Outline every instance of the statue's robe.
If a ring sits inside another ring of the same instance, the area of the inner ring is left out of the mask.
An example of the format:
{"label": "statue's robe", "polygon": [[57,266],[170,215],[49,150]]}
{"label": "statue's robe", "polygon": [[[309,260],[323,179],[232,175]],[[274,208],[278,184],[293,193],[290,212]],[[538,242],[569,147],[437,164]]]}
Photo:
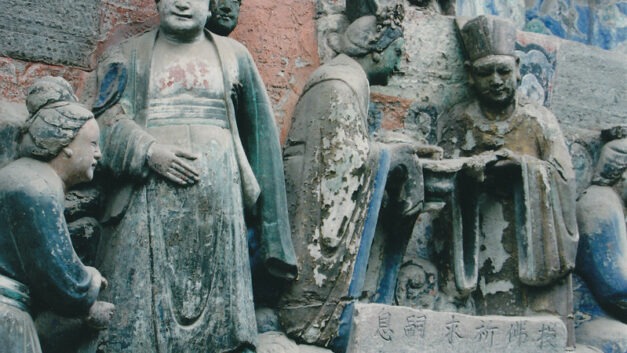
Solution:
{"label": "statue's robe", "polygon": [[627,211],[624,202],[611,186],[592,185],[583,192],[577,203],[577,218],[581,236],[577,257],[577,273],[581,275],[599,303],[611,309],[612,313],[627,322]]}
{"label": "statue's robe", "polygon": [[[249,210],[248,221],[260,238],[262,263],[270,274],[285,279],[296,278],[296,266],[288,223],[281,151],[274,119],[264,85],[247,50],[236,41],[206,33],[207,42],[216,49],[217,54],[188,61],[186,67],[176,67],[175,63],[161,62],[162,73],[153,67],[159,58],[158,31],[153,31],[127,41],[106,59],[100,94],[94,109],[103,128],[103,163],[118,179],[136,181],[130,186],[120,182],[119,190],[112,193],[105,217],[111,223],[99,249],[98,262],[111,284],[104,296],[118,307],[110,327],[91,347],[114,352],[224,352],[244,347],[254,347],[257,333],[253,303],[245,218],[245,205]],[[191,163],[200,170],[200,181],[191,186],[177,186],[148,169],[146,158],[148,148],[155,141],[179,146],[200,156]]]}
{"label": "statue's robe", "polygon": [[284,149],[285,173],[293,241],[299,262],[299,276],[282,297],[279,306],[279,314],[284,330],[291,336],[308,343],[326,346],[338,335],[339,321],[345,307],[360,295],[354,274],[358,253],[367,257],[368,249],[360,251],[362,236],[378,173],[381,150],[370,142],[367,126],[369,99],[369,84],[365,73],[359,64],[348,56],[342,54],[315,71],[309,79],[297,104],[292,125]]}
{"label": "statue's robe", "polygon": [[568,274],[574,269],[578,238],[575,210],[574,174],[565,141],[554,116],[546,108],[517,99],[513,114],[505,121],[491,121],[485,117],[477,101],[461,103],[453,107],[439,118],[437,133],[438,144],[443,147],[446,158],[469,157],[502,149],[509,149],[520,157],[520,167],[487,167],[485,182],[477,182],[471,177],[461,178],[456,192],[461,196],[462,227],[453,236],[463,240],[464,246],[475,243],[474,254],[463,254],[458,250],[451,261],[466,262],[455,275],[457,288],[461,292],[473,292],[478,314],[526,315],[531,312],[561,315],[564,319],[573,312]]}
{"label": "statue's robe", "polygon": [[28,158],[23,158],[9,164],[0,170],[0,250],[0,351],[8,353],[30,353],[41,352],[34,324],[29,313],[33,310],[31,299],[41,308],[48,308],[62,315],[71,316],[87,315],[89,309],[97,298],[100,288],[100,283],[95,283],[94,269],[84,266],[73,249],[64,215],[64,201],[63,182],[51,167],[46,163]]}

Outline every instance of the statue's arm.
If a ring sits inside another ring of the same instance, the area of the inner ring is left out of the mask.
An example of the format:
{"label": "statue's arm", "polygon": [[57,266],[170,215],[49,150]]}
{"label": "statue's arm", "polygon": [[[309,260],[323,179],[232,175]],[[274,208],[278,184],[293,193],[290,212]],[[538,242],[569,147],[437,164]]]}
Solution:
{"label": "statue's arm", "polygon": [[134,121],[136,108],[131,100],[135,95],[129,91],[133,85],[128,80],[136,75],[130,75],[130,69],[121,47],[115,47],[100,62],[98,68],[98,91],[96,100],[92,109],[100,125],[103,157],[100,163],[107,168],[116,176],[128,176],[136,178],[142,178],[147,176],[149,170],[147,160],[149,148],[154,142],[154,138]]}
{"label": "statue's arm", "polygon": [[102,278],[99,272],[94,268],[84,266],[73,249],[63,214],[63,209],[59,202],[54,195],[27,190],[14,193],[10,196],[12,219],[17,220],[11,224],[16,248],[19,254],[22,268],[27,278],[31,291],[44,301],[55,311],[61,314],[73,316],[86,315],[98,296],[102,283]]}
{"label": "statue's arm", "polygon": [[240,43],[234,43],[234,48],[237,53],[240,85],[236,89],[236,105],[237,121],[240,137],[251,167],[261,189],[261,193],[256,205],[255,216],[256,228],[260,236],[263,255],[267,269],[276,276],[281,278],[292,279],[296,277],[296,258],[292,243],[287,210],[287,202],[285,188],[285,181],[281,146],[272,108],[265,86],[251,57],[247,50]]}

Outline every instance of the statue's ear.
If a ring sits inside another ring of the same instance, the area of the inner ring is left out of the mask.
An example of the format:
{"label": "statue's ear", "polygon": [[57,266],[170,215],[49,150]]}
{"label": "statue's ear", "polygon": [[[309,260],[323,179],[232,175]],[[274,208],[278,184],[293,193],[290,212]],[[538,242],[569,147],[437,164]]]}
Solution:
{"label": "statue's ear", "polygon": [[382,58],[381,53],[377,52],[378,51],[373,51],[371,54],[372,60],[374,63],[378,63],[380,62]]}
{"label": "statue's ear", "polygon": [[72,149],[68,147],[64,147],[61,151],[61,152],[65,157],[69,159],[70,158],[73,156],[73,151]]}
{"label": "statue's ear", "polygon": [[522,81],[522,79],[520,71],[520,58],[517,56],[515,56],[516,76],[517,84],[520,85]]}

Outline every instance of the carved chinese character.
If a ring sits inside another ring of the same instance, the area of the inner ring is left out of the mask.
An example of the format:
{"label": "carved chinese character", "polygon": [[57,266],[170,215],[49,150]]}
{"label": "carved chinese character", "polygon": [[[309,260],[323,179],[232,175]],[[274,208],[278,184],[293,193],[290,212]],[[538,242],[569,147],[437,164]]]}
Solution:
{"label": "carved chinese character", "polygon": [[379,314],[378,321],[379,326],[377,332],[381,338],[387,341],[391,341],[392,340],[392,336],[394,332],[390,327],[391,321],[391,313],[389,312],[381,312],[383,313]]}
{"label": "carved chinese character", "polygon": [[476,330],[476,334],[475,339],[479,342],[489,342],[490,347],[492,347],[494,342],[494,334],[498,331],[498,327],[494,326],[490,326],[490,322],[489,321],[487,325],[482,321],[482,322],[481,326],[477,327]]}
{"label": "carved chinese character", "polygon": [[460,321],[455,319],[455,316],[452,316],[451,321],[450,321],[446,323],[446,327],[447,331],[446,336],[449,344],[453,344],[463,338],[463,337],[459,331],[459,327]]}
{"label": "carved chinese character", "polygon": [[510,328],[507,335],[508,344],[515,343],[519,346],[526,342],[529,337],[526,328],[526,321],[518,321],[511,324]]}
{"label": "carved chinese character", "polygon": [[540,349],[541,349],[547,346],[555,347],[556,343],[557,333],[556,334],[555,324],[551,325],[543,324],[541,329],[539,330],[540,336],[537,341]]}
{"label": "carved chinese character", "polygon": [[412,337],[419,336],[424,339],[425,335],[426,317],[425,315],[416,316],[418,315],[414,315],[407,317],[407,324],[404,329],[406,337]]}

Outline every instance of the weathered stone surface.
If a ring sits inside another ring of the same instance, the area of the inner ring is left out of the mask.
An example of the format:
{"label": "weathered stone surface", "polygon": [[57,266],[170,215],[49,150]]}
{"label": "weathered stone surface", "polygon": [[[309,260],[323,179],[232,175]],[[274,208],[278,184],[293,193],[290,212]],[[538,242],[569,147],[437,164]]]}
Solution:
{"label": "weathered stone surface", "polygon": [[448,107],[468,97],[467,78],[463,66],[464,58],[457,36],[453,18],[430,14],[426,14],[410,6],[406,11],[406,16],[404,22],[404,31],[406,58],[401,64],[401,71],[403,75],[393,76],[387,87],[378,86],[372,87],[372,92],[431,104],[437,108]]}
{"label": "weathered stone surface", "polygon": [[17,0],[0,0],[0,8],[4,9],[0,15],[0,55],[32,61],[41,61],[53,64],[58,64],[82,67],[90,66],[91,58],[98,39],[100,0],[75,0],[70,3],[62,0],[54,0],[37,2]]}
{"label": "weathered stone surface", "polygon": [[28,113],[24,104],[20,104],[4,101],[0,101],[0,168],[17,157],[17,145],[20,128],[27,117]]}
{"label": "weathered stone surface", "polygon": [[332,353],[330,350],[314,346],[306,345],[298,345],[292,340],[287,337],[284,333],[276,331],[277,332],[267,332],[263,333],[258,336],[258,342],[257,353]]}
{"label": "weathered stone surface", "polygon": [[298,352],[298,347],[296,343],[292,340],[286,337],[284,333],[280,332],[267,332],[259,335],[258,340],[257,353],[279,353]]}
{"label": "weathered stone surface", "polygon": [[563,353],[566,345],[566,328],[558,318],[546,316],[530,317],[481,316],[471,316],[457,313],[439,312],[376,304],[356,304],[348,353],[487,353],[493,352],[504,353],[542,352],[547,353],[555,352]]}
{"label": "weathered stone surface", "polygon": [[604,353],[618,353],[627,352],[627,324],[608,318],[599,318],[585,323],[579,326],[576,331],[578,343],[584,344],[602,349]]}
{"label": "weathered stone surface", "polygon": [[551,102],[551,108],[563,127],[568,130],[574,127],[598,130],[625,123],[627,119],[627,77],[627,56],[572,42],[563,41],[557,53],[557,76],[554,82],[553,96]]}

